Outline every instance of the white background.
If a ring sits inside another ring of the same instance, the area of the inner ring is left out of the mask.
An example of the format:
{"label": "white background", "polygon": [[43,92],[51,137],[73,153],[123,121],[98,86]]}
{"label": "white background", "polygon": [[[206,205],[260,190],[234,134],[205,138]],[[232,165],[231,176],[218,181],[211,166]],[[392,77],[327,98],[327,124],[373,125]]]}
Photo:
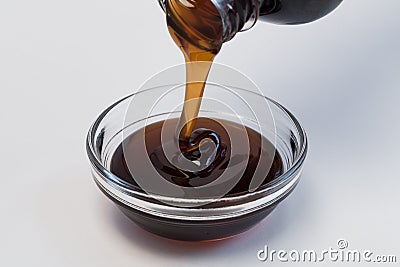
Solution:
{"label": "white background", "polygon": [[343,5],[331,15],[315,23],[293,27],[276,26],[260,23],[250,31],[241,34],[225,45],[216,61],[234,67],[246,74],[268,95],[288,107],[303,124],[309,135],[310,149],[301,182],[295,191],[262,223],[239,237],[218,243],[194,244],[165,240],[142,231],[122,215],[99,191],[92,180],[85,151],[85,134],[97,115],[110,104],[137,89],[146,79],[165,68],[183,62],[180,53],[169,37],[162,12],[155,0],[137,1],[72,0],[68,1],[40,0],[4,1],[0,2],[0,164],[1,168],[0,205],[0,266],[162,266],[241,266],[272,265],[257,261],[256,253],[266,245],[273,249],[321,250],[336,246],[338,238],[345,238],[352,249],[369,249],[378,254],[395,254],[400,261],[399,229],[400,177],[399,171],[400,61],[400,0],[345,0]]}

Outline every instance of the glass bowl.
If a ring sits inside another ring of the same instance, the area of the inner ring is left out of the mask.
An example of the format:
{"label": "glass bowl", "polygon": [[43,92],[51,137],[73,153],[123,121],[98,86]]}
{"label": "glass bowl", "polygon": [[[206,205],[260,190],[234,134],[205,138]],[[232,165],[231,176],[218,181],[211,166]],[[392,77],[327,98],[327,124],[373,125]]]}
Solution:
{"label": "glass bowl", "polygon": [[[176,107],[176,99],[182,97],[182,88],[168,91],[164,85],[143,90],[128,96],[118,101],[101,113],[91,127],[88,133],[86,146],[94,180],[101,191],[116,204],[119,209],[140,227],[152,233],[171,239],[191,241],[220,240],[244,232],[262,220],[283,200],[289,195],[298,183],[307,151],[307,138],[304,130],[294,116],[284,107],[278,103],[262,95],[251,91],[235,88],[232,95],[221,86],[207,92],[216,97],[224,96],[224,101],[240,107],[236,100],[239,99],[257,103],[270,113],[260,116],[273,118],[260,123],[254,119],[254,109],[239,108],[240,121],[247,127],[258,130],[263,129],[263,135],[274,141],[275,147],[283,162],[283,173],[274,180],[251,191],[238,195],[207,199],[191,199],[169,196],[155,196],[147,193],[139,187],[125,182],[110,171],[110,165],[112,156],[127,134],[133,133],[144,127],[148,123],[156,122],[170,118],[179,118],[182,109]],[[233,114],[237,117],[237,113],[226,111],[219,111],[217,107],[213,109],[211,104],[202,104],[199,117],[215,118],[227,120],[233,120]],[[150,115],[147,106],[154,106]],[[159,105],[154,107],[155,99]],[[199,205],[187,205],[195,202]]]}

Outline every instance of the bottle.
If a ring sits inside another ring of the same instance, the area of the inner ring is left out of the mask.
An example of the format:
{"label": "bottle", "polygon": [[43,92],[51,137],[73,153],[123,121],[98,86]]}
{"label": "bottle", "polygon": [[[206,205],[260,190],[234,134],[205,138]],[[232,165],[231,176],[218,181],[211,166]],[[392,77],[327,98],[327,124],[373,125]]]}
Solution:
{"label": "bottle", "polygon": [[[281,25],[295,25],[309,23],[325,16],[338,7],[343,0],[178,0],[184,5],[195,5],[196,2],[210,1],[215,6],[219,13],[222,22],[223,42],[229,41],[239,32],[250,29],[258,20]],[[164,11],[166,11],[166,4],[167,0],[158,0]]]}
{"label": "bottle", "polygon": [[233,38],[238,32],[250,29],[258,20],[279,24],[285,24],[289,25],[306,23],[314,21],[328,14],[340,4],[343,0],[158,0],[165,12],[168,29],[172,38],[184,54],[186,65],[186,86],[184,107],[179,124],[179,140],[183,147],[199,147],[200,143],[189,145],[198,113],[199,112],[208,75],[215,57],[219,52],[223,44]]}

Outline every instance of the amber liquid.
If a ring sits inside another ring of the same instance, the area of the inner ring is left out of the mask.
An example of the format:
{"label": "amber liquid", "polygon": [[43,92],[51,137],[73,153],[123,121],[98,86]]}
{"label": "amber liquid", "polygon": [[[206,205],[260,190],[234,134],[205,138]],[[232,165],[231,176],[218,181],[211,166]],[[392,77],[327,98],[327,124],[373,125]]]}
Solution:
{"label": "amber liquid", "polygon": [[181,50],[185,59],[186,65],[186,79],[185,102],[179,126],[183,130],[179,132],[182,141],[188,140],[193,131],[199,111],[206,82],[212,63],[215,57],[220,50],[222,45],[222,21],[216,7],[208,0],[187,1],[185,6],[180,0],[169,0],[166,2],[167,12],[167,22],[170,35]]}

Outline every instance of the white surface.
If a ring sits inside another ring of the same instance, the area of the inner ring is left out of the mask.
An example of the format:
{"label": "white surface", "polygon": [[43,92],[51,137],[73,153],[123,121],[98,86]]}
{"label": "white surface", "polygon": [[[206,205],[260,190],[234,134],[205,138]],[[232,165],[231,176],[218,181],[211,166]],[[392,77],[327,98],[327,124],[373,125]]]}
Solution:
{"label": "white surface", "polygon": [[79,1],[24,0],[0,2],[0,64],[1,174],[0,266],[162,266],[247,266],[273,264],[258,262],[255,253],[266,245],[273,249],[323,249],[336,246],[337,239],[345,238],[353,249],[368,249],[381,254],[395,254],[400,259],[398,204],[400,200],[399,178],[400,84],[400,2],[396,0],[348,0],[331,16],[310,25],[295,27],[287,27],[259,24],[249,32],[242,33],[224,47],[216,61],[235,67],[249,76],[269,95],[289,108],[305,126],[310,140],[310,149],[302,180],[293,194],[264,222],[243,235],[220,243],[194,245],[160,239],[139,229],[123,216],[100,192],[92,181],[85,152],[85,138],[87,130],[97,115],[111,103],[135,90],[147,78],[166,67],[181,63],[180,53],[168,36],[162,13],[156,1]]}

